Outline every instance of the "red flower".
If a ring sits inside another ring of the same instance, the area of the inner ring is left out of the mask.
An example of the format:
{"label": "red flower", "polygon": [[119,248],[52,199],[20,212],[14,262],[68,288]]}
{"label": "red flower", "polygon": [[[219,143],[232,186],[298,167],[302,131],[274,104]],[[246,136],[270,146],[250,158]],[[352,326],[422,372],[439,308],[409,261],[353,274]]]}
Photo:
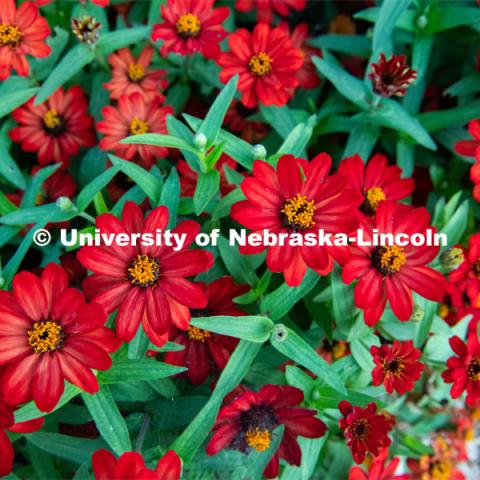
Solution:
{"label": "red flower", "polygon": [[372,87],[375,93],[385,97],[397,96],[401,96],[405,95],[407,89],[417,76],[417,72],[413,70],[405,63],[406,59],[405,55],[393,55],[388,61],[383,53],[381,53],[377,64],[371,63],[371,72],[367,75],[372,82]]}
{"label": "red flower", "polygon": [[469,132],[473,138],[473,140],[466,140],[455,143],[455,150],[458,154],[469,157],[475,157],[476,163],[470,168],[470,177],[475,186],[473,189],[473,196],[475,200],[480,202],[480,149],[478,148],[480,145],[480,120],[472,120],[468,125]]}
{"label": "red flower", "polygon": [[[209,269],[213,262],[211,252],[197,249],[187,250],[194,241],[200,226],[194,221],[188,220],[179,224],[171,233],[186,234],[184,247],[179,251],[174,251],[173,247],[152,245],[120,246],[113,242],[111,246],[86,246],[81,248],[77,255],[80,262],[95,274],[83,281],[83,287],[87,296],[104,307],[107,313],[119,308],[116,320],[116,331],[119,338],[124,341],[129,341],[133,338],[141,322],[147,335],[154,344],[161,346],[168,340],[168,331],[172,323],[181,330],[187,330],[190,319],[190,308],[198,309],[206,307],[207,301],[206,295],[199,286],[185,279]],[[103,234],[118,234],[149,233],[155,238],[157,230],[166,231],[168,223],[168,209],[163,206],[154,208],[145,219],[139,206],[130,201],[125,203],[121,221],[111,214],[103,214],[96,218],[96,225]]]}
{"label": "red flower", "polygon": [[446,384],[453,383],[450,393],[453,399],[458,398],[466,389],[466,406],[477,406],[480,399],[480,347],[478,339],[477,331],[468,333],[468,339],[466,344],[457,336],[450,338],[449,342],[452,349],[456,356],[453,356],[448,359],[446,365],[448,369],[441,375]]}
{"label": "red flower", "polygon": [[367,453],[371,453],[374,457],[380,454],[381,449],[387,447],[391,444],[391,439],[387,436],[392,425],[385,415],[377,413],[377,408],[375,403],[371,402],[365,407],[352,406],[348,401],[343,400],[339,404],[339,409],[343,416],[339,421],[339,426],[342,429],[347,440],[347,445],[351,450],[354,461],[359,464],[363,462]]}
{"label": "red flower", "polygon": [[402,395],[406,392],[414,389],[414,383],[419,379],[425,366],[417,360],[421,357],[421,352],[417,349],[413,347],[413,341],[408,341],[402,342],[395,340],[392,347],[385,344],[380,347],[374,346],[369,347],[376,366],[372,372],[372,382],[375,387],[383,383],[388,394],[392,394],[393,390]]}
{"label": "red flower", "polygon": [[303,64],[303,56],[300,50],[293,47],[292,41],[282,28],[271,28],[265,24],[256,24],[253,34],[244,29],[239,29],[228,37],[228,43],[231,51],[220,55],[217,61],[222,68],[220,79],[224,84],[235,75],[239,74],[238,90],[242,93],[241,101],[247,108],[253,108],[259,103],[281,106],[286,104],[293,93],[293,89],[299,85],[297,74]]}
{"label": "red flower", "polygon": [[453,326],[468,315],[472,315],[472,319],[469,324],[469,328],[476,324],[480,318],[480,304],[478,301],[474,304],[471,303],[470,297],[463,292],[457,285],[451,282],[447,282],[445,286],[445,295],[440,306],[439,307],[438,314],[448,325]]}
{"label": "red flower", "polygon": [[[210,332],[190,325],[186,332],[175,329],[170,337],[172,341],[185,347],[183,350],[165,353],[164,361],[172,365],[185,366],[189,369],[184,373],[192,384],[199,384],[204,383],[210,374],[218,370],[222,371],[239,341],[235,338]],[[248,285],[235,285],[230,277],[222,277],[207,285],[199,284],[205,292],[208,302],[204,309],[191,311],[191,316],[237,316],[246,315],[245,311],[239,310],[232,299],[249,291]]]}
{"label": "red flower", "polygon": [[160,101],[166,100],[161,91],[168,87],[168,83],[165,70],[151,70],[149,67],[153,57],[154,49],[150,46],[146,46],[136,60],[128,48],[124,48],[109,56],[108,60],[112,68],[112,79],[108,82],[104,84],[104,88],[109,90],[111,99],[118,99],[123,95],[130,95],[136,92],[140,93],[144,98],[147,103],[158,97]]}
{"label": "red flower", "polygon": [[48,56],[51,50],[49,46],[45,43],[45,39],[50,35],[50,29],[46,19],[40,16],[38,8],[33,2],[25,2],[17,9],[14,0],[2,0],[2,4],[0,10],[0,81],[7,79],[10,75],[12,67],[19,76],[26,76],[29,72],[29,65],[26,55],[31,55],[37,58],[42,58]]}
{"label": "red flower", "polygon": [[158,462],[155,470],[148,469],[141,454],[137,452],[127,452],[122,454],[118,460],[112,453],[104,449],[100,449],[93,454],[92,459],[92,466],[94,475],[96,480],[111,480],[115,479],[128,480],[178,480],[180,477],[182,466],[181,460],[174,450],[167,451]]}
{"label": "red flower", "polygon": [[[97,5],[101,7],[105,7],[109,5],[110,0],[91,0],[93,4]],[[39,6],[44,6],[49,4],[54,0],[35,0],[36,4]],[[86,0],[80,0],[80,3],[85,3]]]}
{"label": "red flower", "polygon": [[88,112],[88,103],[80,86],[74,86],[65,91],[61,87],[40,105],[34,106],[32,99],[14,111],[11,116],[20,124],[9,132],[11,139],[16,142],[21,142],[21,146],[24,151],[37,153],[40,166],[52,162],[57,163],[61,162],[64,166],[68,166],[71,157],[77,155],[81,147],[93,147],[96,143],[96,137],[93,128],[93,119]]}
{"label": "red flower", "polygon": [[349,472],[348,480],[409,480],[409,474],[395,475],[395,472],[399,464],[400,459],[397,457],[392,458],[390,462],[387,465],[388,455],[388,449],[386,448],[381,450],[379,454],[373,460],[367,472],[358,466],[352,466]]}
{"label": "red flower", "polygon": [[167,5],[161,7],[163,23],[154,25],[152,35],[152,41],[163,40],[161,55],[166,56],[171,52],[183,55],[191,55],[198,51],[207,58],[214,59],[220,54],[219,44],[227,35],[222,24],[229,15],[229,7],[222,7],[213,9],[214,0],[168,0]]}
{"label": "red flower", "polygon": [[[247,228],[262,233],[264,228],[275,234],[298,234],[302,235],[324,229],[326,233],[342,233],[351,232],[357,225],[356,219],[351,213],[361,201],[360,196],[351,190],[346,190],[347,178],[339,174],[328,176],[331,165],[331,158],[325,154],[319,154],[310,162],[286,154],[279,159],[276,170],[266,161],[255,161],[253,167],[253,176],[242,181],[241,188],[247,199],[232,205],[231,217]],[[322,275],[328,274],[333,268],[332,255],[337,261],[344,262],[346,248],[331,246],[290,246],[287,242],[284,246],[273,246],[268,248],[266,260],[268,268],[274,272],[283,272],[288,286],[296,286],[300,284],[308,266]],[[256,247],[246,246],[239,250],[244,254],[259,253],[267,247],[263,246]]]}
{"label": "red flower", "polygon": [[324,435],[327,427],[323,422],[315,417],[317,411],[298,407],[304,398],[303,392],[296,387],[272,385],[268,384],[262,387],[258,392],[248,391],[240,395],[229,404],[221,409],[213,428],[215,432],[206,448],[207,454],[212,455],[225,448],[239,450],[247,454],[250,450],[264,451],[270,448],[273,430],[280,425],[285,425],[284,433],[279,447],[264,471],[264,475],[268,478],[274,478],[278,475],[280,458],[284,459],[290,464],[299,466],[301,462],[301,451],[297,441],[297,435],[309,438],[318,438]]}
{"label": "red flower", "polygon": [[33,398],[39,410],[49,412],[55,407],[64,390],[65,380],[90,393],[98,392],[98,382],[92,369],[105,370],[111,366],[111,360],[107,352],[111,352],[118,348],[118,342],[111,331],[104,326],[107,319],[105,312],[99,304],[86,304],[82,292],[68,287],[67,273],[58,265],[51,263],[45,269],[40,278],[29,272],[22,272],[16,275],[13,281],[13,292],[1,291],[0,313],[0,344],[4,346],[0,351],[0,365],[7,366],[3,378],[5,400],[12,404],[17,405]]}
{"label": "red flower", "polygon": [[411,195],[415,186],[412,178],[401,178],[402,170],[397,166],[388,166],[387,158],[383,155],[378,154],[373,156],[366,165],[358,154],[341,160],[338,171],[347,177],[349,181],[349,187],[363,194],[364,200],[359,209],[367,215],[373,215],[381,202],[385,200],[401,200]]}
{"label": "red flower", "polygon": [[429,300],[441,302],[444,291],[444,277],[438,272],[426,266],[434,259],[440,248],[435,246],[413,246],[410,242],[411,236],[416,233],[426,235],[429,229],[433,236],[435,229],[429,226],[429,215],[426,209],[422,208],[417,209],[385,200],[377,208],[374,219],[361,218],[361,227],[363,231],[363,239],[367,242],[371,242],[374,228],[379,234],[390,233],[395,236],[400,233],[408,236],[408,244],[404,246],[393,245],[389,246],[370,246],[350,245],[351,255],[342,272],[343,281],[348,284],[359,278],[354,290],[354,304],[364,311],[364,319],[367,325],[374,326],[382,315],[388,300],[395,315],[402,321],[407,321],[413,312],[412,290]]}
{"label": "red flower", "polygon": [[274,12],[284,17],[288,17],[291,15],[290,10],[301,11],[305,9],[306,4],[306,0],[236,0],[235,9],[241,12],[250,12],[255,6],[257,9],[257,18],[259,22],[265,22],[270,24],[273,18]]}
{"label": "red flower", "polygon": [[147,145],[119,144],[120,140],[129,136],[147,133],[167,133],[166,126],[166,116],[173,113],[173,109],[168,106],[160,106],[159,98],[155,98],[150,102],[146,103],[142,95],[137,92],[131,95],[120,97],[117,107],[107,106],[102,109],[103,120],[97,123],[97,130],[105,135],[100,142],[99,145],[102,150],[113,150],[115,154],[127,160],[131,160],[138,155],[142,161],[151,167],[155,157],[164,158],[168,153],[168,148]]}
{"label": "red flower", "polygon": [[264,138],[267,132],[267,125],[257,121],[250,120],[249,117],[254,115],[259,112],[255,109],[248,109],[238,100],[234,98],[228,109],[225,117],[224,124],[228,126],[231,131],[234,132],[247,142],[253,144],[257,143]]}

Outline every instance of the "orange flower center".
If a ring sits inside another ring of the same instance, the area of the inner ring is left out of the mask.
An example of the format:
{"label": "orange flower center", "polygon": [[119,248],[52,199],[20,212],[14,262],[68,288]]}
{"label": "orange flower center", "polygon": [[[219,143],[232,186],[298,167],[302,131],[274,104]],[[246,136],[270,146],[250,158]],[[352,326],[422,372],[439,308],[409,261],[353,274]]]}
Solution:
{"label": "orange flower center", "polygon": [[187,335],[190,340],[192,340],[199,341],[203,343],[207,340],[206,339],[211,337],[211,333],[209,331],[201,329],[197,327],[191,326],[189,326],[187,330]]}
{"label": "orange flower center", "polygon": [[21,43],[22,33],[19,28],[15,25],[10,25],[3,22],[0,26],[0,45],[9,46],[11,49],[15,48]]}
{"label": "orange flower center", "polygon": [[128,278],[134,286],[145,287],[155,286],[160,274],[160,269],[158,261],[156,258],[145,255],[141,255],[139,254],[133,259],[129,268],[128,269]]}
{"label": "orange flower center", "polygon": [[48,129],[52,129],[59,126],[62,123],[61,118],[55,109],[50,109],[45,113],[43,117],[43,121],[45,125]]}
{"label": "orange flower center", "polygon": [[379,204],[386,199],[386,196],[382,189],[378,187],[373,187],[368,190],[365,195],[366,199],[366,200],[371,208],[371,209],[375,210],[377,209]]}
{"label": "orange flower center", "polygon": [[140,81],[144,78],[145,74],[145,70],[143,66],[137,63],[133,63],[129,65],[128,70],[128,76],[131,81],[136,83]]}
{"label": "orange flower center", "polygon": [[400,376],[402,372],[404,369],[404,365],[402,361],[398,359],[394,359],[392,360],[383,362],[383,370],[385,374],[390,374],[396,376]]}
{"label": "orange flower center", "polygon": [[264,52],[259,52],[258,54],[251,57],[249,63],[249,67],[251,72],[255,75],[261,77],[267,75],[271,72],[272,68],[273,59],[268,55]]}
{"label": "orange flower center", "polygon": [[39,354],[57,350],[63,346],[65,341],[66,336],[62,327],[57,322],[51,321],[42,321],[33,323],[33,329],[28,331],[28,344],[32,347],[35,352]]}
{"label": "orange flower center", "polygon": [[315,210],[315,200],[309,200],[304,196],[297,194],[296,196],[286,201],[281,210],[284,226],[288,227],[295,232],[299,230],[305,230],[314,226],[315,224],[314,218]]}
{"label": "orange flower center", "polygon": [[450,462],[441,461],[437,461],[432,464],[431,471],[431,476],[432,480],[449,480],[451,477],[452,466]]}
{"label": "orange flower center", "polygon": [[353,35],[356,31],[356,25],[348,15],[343,14],[339,14],[330,22],[329,27],[329,33],[335,34],[346,35]]}
{"label": "orange flower center", "polygon": [[199,18],[195,15],[191,13],[188,13],[180,16],[176,23],[176,29],[178,34],[182,37],[188,38],[189,37],[196,37],[200,31],[201,25]]}
{"label": "orange flower center", "polygon": [[371,257],[373,266],[384,275],[398,272],[406,262],[406,256],[402,247],[396,245],[376,248]]}
{"label": "orange flower center", "polygon": [[467,375],[470,380],[475,381],[479,381],[480,379],[480,357],[474,357],[470,362],[467,368]]}
{"label": "orange flower center", "polygon": [[131,135],[136,135],[148,133],[150,128],[148,123],[135,117],[130,121],[129,131]]}
{"label": "orange flower center", "polygon": [[249,429],[245,434],[245,440],[248,446],[260,452],[267,450],[270,446],[271,440],[271,432],[267,429],[259,429],[257,426],[253,429]]}

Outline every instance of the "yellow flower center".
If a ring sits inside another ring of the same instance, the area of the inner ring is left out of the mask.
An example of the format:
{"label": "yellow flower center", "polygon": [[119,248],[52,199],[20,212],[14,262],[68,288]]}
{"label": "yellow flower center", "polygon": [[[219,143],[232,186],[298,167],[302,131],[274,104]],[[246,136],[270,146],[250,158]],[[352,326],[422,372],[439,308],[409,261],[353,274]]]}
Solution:
{"label": "yellow flower center", "polygon": [[211,337],[211,333],[209,331],[192,326],[189,326],[187,330],[187,335],[190,340],[191,340],[199,341],[203,343],[207,340],[206,339]]}
{"label": "yellow flower center", "polygon": [[367,201],[369,205],[373,210],[377,209],[379,204],[386,199],[386,196],[382,189],[378,187],[373,187],[368,190],[365,195]]}
{"label": "yellow flower center", "polygon": [[305,230],[315,226],[314,216],[315,212],[315,201],[313,200],[308,201],[306,197],[298,194],[294,197],[287,200],[281,210],[284,227],[289,227],[292,231]]}
{"label": "yellow flower center", "polygon": [[403,248],[396,245],[390,246],[378,247],[373,253],[371,257],[372,265],[380,272],[384,275],[397,273],[406,262],[406,256],[403,250]]}
{"label": "yellow flower center", "polygon": [[128,278],[134,286],[147,287],[155,285],[160,275],[160,269],[158,261],[156,258],[145,255],[141,255],[139,254],[132,260],[131,265],[128,269]]}
{"label": "yellow flower center", "polygon": [[346,356],[348,348],[348,344],[343,341],[339,341],[333,345],[332,350],[332,356],[333,360],[336,360]]}
{"label": "yellow flower center", "polygon": [[149,124],[146,122],[135,117],[131,120],[130,124],[129,129],[131,135],[135,135],[144,134],[149,132]]}
{"label": "yellow flower center", "polygon": [[475,381],[479,381],[480,379],[480,357],[474,357],[470,362],[467,368],[467,375],[470,380]]}
{"label": "yellow flower center", "polygon": [[259,52],[258,54],[251,57],[249,63],[249,67],[251,72],[259,77],[263,77],[271,72],[273,60],[270,56],[263,52]]}
{"label": "yellow flower center", "polygon": [[199,18],[195,15],[191,13],[188,13],[180,16],[176,23],[176,29],[178,34],[182,37],[196,37],[200,30],[201,24]]}
{"label": "yellow flower center", "polygon": [[440,461],[436,461],[433,465],[431,469],[431,476],[432,480],[450,480],[451,476],[452,465],[448,462]]}
{"label": "yellow flower center", "polygon": [[260,452],[267,450],[270,446],[271,440],[271,434],[269,430],[265,429],[260,429],[258,427],[248,430],[245,434],[245,440],[248,446]]}
{"label": "yellow flower center", "polygon": [[446,304],[441,304],[438,311],[438,315],[442,318],[445,319],[448,315],[450,311],[449,306]]}
{"label": "yellow flower center", "polygon": [[139,64],[135,63],[133,63],[129,65],[128,70],[128,75],[129,79],[133,82],[138,82],[142,80],[144,78],[145,74],[145,70],[143,66]]}
{"label": "yellow flower center", "polygon": [[44,114],[43,119],[44,124],[48,129],[52,129],[61,125],[62,121],[61,118],[55,109],[50,109]]}
{"label": "yellow flower center", "polygon": [[15,25],[10,25],[3,22],[0,26],[0,45],[8,46],[13,49],[17,47],[21,43],[22,33],[19,28]]}
{"label": "yellow flower center", "polygon": [[28,330],[28,343],[36,353],[45,353],[50,351],[54,351],[62,347],[65,341],[66,336],[61,326],[57,323],[53,321],[41,321],[39,322],[35,322],[32,330]]}

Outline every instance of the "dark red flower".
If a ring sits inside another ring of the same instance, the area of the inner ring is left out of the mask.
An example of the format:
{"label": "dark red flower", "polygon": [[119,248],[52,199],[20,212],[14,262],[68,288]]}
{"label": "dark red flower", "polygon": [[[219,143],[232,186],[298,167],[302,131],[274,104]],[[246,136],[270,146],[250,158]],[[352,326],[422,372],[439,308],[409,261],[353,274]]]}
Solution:
{"label": "dark red flower", "polygon": [[40,410],[47,412],[55,407],[64,390],[65,380],[90,393],[98,392],[98,382],[92,370],[106,370],[112,365],[108,352],[113,352],[119,345],[112,331],[104,327],[107,317],[102,307],[94,303],[87,304],[80,290],[68,288],[68,280],[66,272],[58,265],[51,263],[44,270],[40,278],[29,272],[21,272],[13,278],[13,292],[1,291],[0,296],[0,364],[6,367],[3,379],[4,398],[9,404],[17,405],[33,399]]}
{"label": "dark red flower", "polygon": [[475,200],[480,202],[480,149],[477,147],[480,147],[480,120],[472,120],[468,125],[468,130],[474,140],[466,140],[455,143],[455,150],[458,154],[469,157],[474,157],[476,162],[471,166],[470,173],[470,178],[474,184],[474,186],[472,194]]}
{"label": "dark red flower", "polygon": [[284,432],[279,448],[266,468],[264,474],[267,478],[274,478],[278,476],[279,466],[279,459],[282,458],[290,464],[299,466],[301,462],[301,451],[297,441],[297,437],[318,438],[324,435],[327,427],[322,421],[315,417],[317,411],[298,407],[304,398],[303,392],[296,387],[272,385],[268,384],[262,387],[258,392],[248,391],[240,395],[229,404],[221,409],[213,428],[215,432],[206,448],[207,454],[212,456],[224,448],[238,450],[247,453],[252,450],[264,451],[270,448],[273,430],[280,425],[284,425]]}
{"label": "dark red flower", "polygon": [[270,24],[273,18],[274,12],[284,17],[289,17],[291,14],[290,10],[301,11],[305,9],[306,4],[306,0],[236,0],[235,9],[241,12],[248,12],[257,7],[257,18],[258,22],[265,22]]}
{"label": "dark red flower", "polygon": [[179,480],[182,467],[182,461],[175,451],[171,450],[167,452],[163,456],[158,462],[155,470],[148,469],[141,454],[137,452],[124,452],[118,460],[111,452],[101,448],[92,455],[92,466],[94,475],[96,480]]}
{"label": "dark red flower", "polygon": [[26,76],[29,72],[29,65],[26,55],[30,55],[37,58],[42,58],[48,56],[51,50],[49,46],[45,43],[45,39],[50,35],[50,29],[46,19],[40,16],[38,8],[36,4],[32,2],[24,2],[16,9],[15,0],[2,0],[0,11],[0,81],[7,79],[10,75],[12,67],[19,76]]}
{"label": "dark red flower", "polygon": [[81,282],[84,280],[87,275],[87,271],[80,263],[77,259],[75,255],[66,253],[60,256],[59,260],[60,260],[61,265],[67,274],[69,283],[71,285],[80,287]]}
{"label": "dark red flower", "polygon": [[448,325],[453,326],[468,315],[472,315],[472,319],[469,324],[470,329],[480,318],[480,304],[477,299],[476,303],[472,304],[470,297],[455,284],[451,282],[447,282],[445,286],[445,295],[438,310],[438,314]]}
{"label": "dark red flower", "polygon": [[228,109],[224,120],[224,124],[229,127],[230,130],[241,136],[242,139],[251,144],[256,144],[264,138],[268,130],[267,125],[264,123],[248,119],[252,116],[258,113],[257,109],[248,109],[238,100],[234,98]]}
{"label": "dark red flower", "polygon": [[[154,344],[161,346],[167,341],[169,328],[172,324],[183,331],[188,329],[190,318],[190,308],[197,309],[205,308],[208,299],[200,287],[184,277],[192,277],[210,268],[213,262],[212,254],[204,250],[188,248],[194,241],[200,227],[195,221],[186,220],[173,229],[171,233],[186,234],[185,241],[182,249],[175,252],[172,246],[140,245],[119,246],[114,241],[111,246],[86,246],[81,248],[77,255],[80,262],[95,274],[83,281],[83,287],[87,296],[104,307],[107,313],[119,309],[116,318],[116,331],[119,338],[124,341],[131,341],[141,323],[147,335]],[[149,233],[155,239],[157,230],[163,232],[167,229],[169,213],[167,207],[161,206],[151,211],[145,219],[139,206],[130,201],[125,203],[121,221],[111,214],[103,214],[96,218],[96,225],[102,234],[130,234]]]}
{"label": "dark red flower", "polygon": [[365,407],[352,406],[348,401],[343,400],[339,404],[339,409],[343,416],[339,421],[339,426],[342,429],[347,440],[347,445],[351,450],[354,461],[359,464],[363,462],[367,453],[377,456],[383,448],[387,447],[391,444],[391,440],[388,435],[392,425],[385,415],[377,412],[376,404],[372,402]]}
{"label": "dark red flower", "polygon": [[[361,201],[361,196],[352,190],[347,189],[347,178],[340,174],[328,175],[331,165],[331,158],[326,154],[319,154],[311,162],[288,155],[283,155],[279,160],[276,170],[266,161],[255,161],[253,167],[253,176],[242,181],[241,188],[247,199],[232,205],[231,217],[247,228],[262,233],[265,228],[275,234],[298,234],[303,235],[323,229],[327,233],[349,233],[356,227],[357,221],[353,213]],[[328,274],[333,268],[333,257],[340,262],[345,262],[346,248],[331,246],[292,246],[287,243],[285,246],[276,246],[268,247],[266,261],[268,268],[274,272],[283,272],[288,286],[296,286],[300,284],[308,266],[322,275]],[[242,246],[240,251],[245,254],[259,253],[267,248],[263,245],[258,247]]]}
{"label": "dark red flower", "polygon": [[395,475],[395,471],[396,471],[400,461],[399,457],[393,457],[389,463],[387,463],[388,459],[388,449],[386,448],[381,450],[379,454],[373,460],[367,471],[357,466],[351,467],[349,473],[348,480],[409,480],[409,474]]}
{"label": "dark red flower", "polygon": [[[189,367],[185,375],[192,384],[200,384],[205,382],[210,374],[223,370],[238,342],[235,338],[210,332],[190,325],[186,332],[176,329],[170,335],[171,341],[184,346],[184,350],[165,353],[164,360],[168,364]],[[247,292],[250,288],[245,285],[235,285],[231,277],[222,277],[207,285],[198,283],[204,290],[209,303],[201,310],[191,310],[192,317],[229,316],[236,316],[247,315],[244,311],[239,309],[233,301],[234,298]]]}
{"label": "dark red flower", "polygon": [[220,55],[217,61],[222,68],[219,79],[224,83],[237,74],[239,75],[238,90],[242,93],[241,100],[247,108],[253,108],[259,103],[281,106],[286,104],[299,83],[297,73],[303,65],[303,56],[301,51],[293,46],[291,40],[282,28],[271,28],[266,24],[257,24],[252,34],[242,27],[228,37],[228,43],[231,51]]}
{"label": "dark red flower", "polygon": [[378,154],[373,156],[366,165],[360,156],[356,154],[341,160],[338,171],[347,177],[349,181],[349,187],[363,194],[364,200],[360,207],[360,211],[368,215],[373,215],[381,202],[387,200],[394,200],[396,201],[404,199],[411,195],[415,186],[412,178],[401,178],[402,170],[397,166],[388,166],[387,158],[383,155]]}
{"label": "dark red flower", "polygon": [[402,321],[408,321],[413,310],[412,290],[429,300],[440,302],[443,297],[445,279],[440,273],[426,266],[433,260],[439,251],[439,246],[412,246],[411,236],[416,233],[427,235],[427,231],[431,229],[431,234],[435,234],[435,229],[429,226],[430,215],[425,208],[415,208],[385,200],[378,206],[374,219],[362,218],[360,222],[365,243],[372,242],[372,233],[375,228],[378,234],[390,233],[395,236],[400,233],[407,235],[407,246],[362,246],[356,243],[350,246],[351,255],[343,269],[342,276],[344,282],[348,284],[359,278],[354,290],[354,304],[364,311],[364,319],[367,325],[374,326],[383,314],[387,301],[389,302],[394,314]]}
{"label": "dark red flower", "polygon": [[371,71],[368,76],[372,83],[372,87],[375,93],[385,97],[397,96],[401,96],[405,95],[407,89],[417,76],[417,72],[409,67],[406,63],[406,59],[405,55],[393,55],[388,61],[382,52],[379,57],[378,63],[371,63]]}
{"label": "dark red flower", "polygon": [[383,384],[387,393],[392,394],[394,390],[401,395],[414,388],[414,383],[419,379],[424,368],[424,364],[418,361],[421,356],[421,352],[413,346],[413,341],[406,341],[402,342],[395,340],[392,346],[385,344],[379,347],[371,345],[370,350],[376,367],[372,370],[372,385],[377,386]]}
{"label": "dark red flower", "polygon": [[26,104],[12,112],[12,116],[20,124],[10,131],[10,138],[16,142],[21,142],[21,147],[24,151],[37,153],[39,164],[44,165],[52,162],[57,163],[61,162],[64,166],[68,166],[71,157],[77,155],[81,147],[90,147],[96,145],[96,138],[93,128],[93,119],[88,112],[88,102],[80,86],[74,86],[65,91],[61,87],[43,103],[34,107],[34,99],[29,100]]}
{"label": "dark red flower", "polygon": [[182,55],[191,55],[198,51],[207,58],[214,59],[220,54],[219,44],[227,35],[222,24],[229,15],[229,7],[213,8],[214,0],[169,0],[161,8],[163,23],[154,25],[152,35],[152,41],[163,40],[161,51],[163,56],[167,56],[170,52]]}

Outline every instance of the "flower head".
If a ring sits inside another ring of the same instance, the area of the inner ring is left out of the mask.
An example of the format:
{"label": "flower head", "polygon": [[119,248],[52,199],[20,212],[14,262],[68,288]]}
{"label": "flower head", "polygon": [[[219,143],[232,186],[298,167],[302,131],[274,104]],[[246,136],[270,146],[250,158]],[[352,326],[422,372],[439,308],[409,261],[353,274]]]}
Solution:
{"label": "flower head", "polygon": [[383,448],[378,455],[379,456],[374,457],[367,471],[364,470],[360,467],[356,466],[350,467],[348,480],[409,480],[410,476],[408,474],[398,475],[394,475],[401,460],[397,457],[392,458],[388,463],[388,448]]}
{"label": "flower head", "polygon": [[276,13],[284,17],[289,17],[291,14],[291,10],[298,11],[304,10],[306,6],[306,0],[236,0],[235,9],[241,12],[250,12],[255,6],[257,9],[257,18],[258,22],[263,22],[270,24],[272,20],[275,12]]}
{"label": "flower head", "polygon": [[83,15],[82,17],[72,18],[71,23],[71,27],[74,34],[81,42],[86,43],[92,45],[96,43],[100,35],[100,31],[103,25],[93,17],[89,15]]}
{"label": "flower head", "polygon": [[407,89],[417,76],[417,72],[413,70],[405,63],[406,59],[405,55],[393,55],[388,61],[383,53],[381,52],[378,63],[372,63],[371,67],[371,71],[368,76],[371,81],[374,92],[384,97],[399,96],[405,95]]}

